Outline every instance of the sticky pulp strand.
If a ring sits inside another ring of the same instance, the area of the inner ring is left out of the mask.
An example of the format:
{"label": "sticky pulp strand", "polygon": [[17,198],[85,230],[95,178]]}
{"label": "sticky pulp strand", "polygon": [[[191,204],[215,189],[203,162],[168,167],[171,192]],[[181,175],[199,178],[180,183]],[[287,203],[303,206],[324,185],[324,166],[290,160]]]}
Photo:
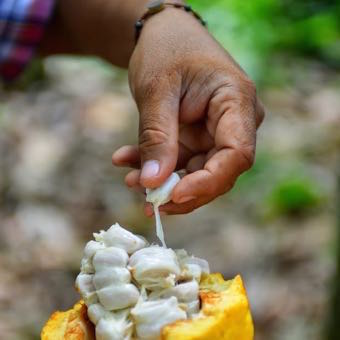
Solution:
{"label": "sticky pulp strand", "polygon": [[166,248],[167,248],[166,244],[165,244],[163,227],[161,221],[160,215],[159,213],[159,209],[158,205],[153,205],[155,218],[156,222],[156,234],[159,239],[161,242],[163,247]]}

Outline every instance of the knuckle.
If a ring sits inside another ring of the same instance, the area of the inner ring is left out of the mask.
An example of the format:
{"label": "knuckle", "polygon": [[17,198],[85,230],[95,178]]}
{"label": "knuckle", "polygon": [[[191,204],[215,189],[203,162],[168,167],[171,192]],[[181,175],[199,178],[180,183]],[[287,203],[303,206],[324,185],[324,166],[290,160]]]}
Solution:
{"label": "knuckle", "polygon": [[227,102],[224,97],[218,96],[214,96],[210,99],[209,106],[209,111],[213,113],[215,117],[213,118],[217,118],[221,116],[221,114],[223,114],[225,108],[223,107],[223,103]]}
{"label": "knuckle", "polygon": [[262,112],[258,112],[257,117],[258,115],[258,122],[257,126],[259,127],[262,123],[264,120],[265,116],[265,112],[263,110]]}
{"label": "knuckle", "polygon": [[213,96],[210,101],[209,104],[209,105],[213,111],[214,111],[219,108],[220,103],[221,101],[217,96]]}
{"label": "knuckle", "polygon": [[244,160],[242,163],[242,167],[244,171],[245,171],[249,169],[253,166],[255,158],[255,146],[253,145],[249,145],[247,146],[243,146],[239,151]]}
{"label": "knuckle", "polygon": [[234,87],[236,90],[236,94],[237,98],[241,105],[248,106],[250,105],[254,110],[255,111],[257,99],[256,100],[257,96],[256,91],[257,93],[256,87],[253,81],[246,76],[242,76],[234,83]]}
{"label": "knuckle", "polygon": [[257,109],[256,113],[257,119],[257,126],[260,126],[263,121],[265,117],[265,111],[263,106],[261,102],[259,101],[261,100],[257,100]]}
{"label": "knuckle", "polygon": [[165,132],[164,131],[149,127],[142,130],[139,136],[139,141],[140,147],[150,147],[167,143],[169,139],[169,135]]}
{"label": "knuckle", "polygon": [[241,91],[247,93],[250,97],[255,98],[256,98],[256,86],[254,82],[249,78],[246,76],[242,78],[241,83],[241,89],[244,91]]}
{"label": "knuckle", "polygon": [[173,142],[168,133],[163,130],[154,128],[147,128],[142,130],[139,136],[139,147],[141,151],[141,152],[158,147],[165,146],[166,144],[166,151],[170,153],[174,153],[177,152],[177,144]]}

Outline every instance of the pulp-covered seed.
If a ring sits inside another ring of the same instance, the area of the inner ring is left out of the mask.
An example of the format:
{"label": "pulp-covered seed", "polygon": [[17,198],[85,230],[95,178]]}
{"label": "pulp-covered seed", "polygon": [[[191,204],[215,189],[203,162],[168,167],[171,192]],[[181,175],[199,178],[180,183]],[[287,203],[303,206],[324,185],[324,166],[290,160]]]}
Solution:
{"label": "pulp-covered seed", "polygon": [[110,227],[107,231],[102,231],[95,235],[96,239],[101,241],[108,247],[117,247],[125,250],[129,255],[136,251],[147,246],[146,240],[142,237],[134,234],[127,230],[123,228],[117,223]]}
{"label": "pulp-covered seed", "polygon": [[196,300],[198,296],[199,290],[199,286],[198,284],[195,280],[187,282],[181,283],[173,287],[159,291],[155,291],[153,292],[149,295],[149,299],[160,298],[168,298],[172,296],[175,296],[178,300],[180,302],[190,302]]}
{"label": "pulp-covered seed", "polygon": [[97,295],[100,302],[106,310],[110,310],[109,311],[122,309],[133,306],[137,303],[139,296],[139,292],[137,288],[132,284],[121,284],[117,285],[112,285],[101,289],[97,291]]}
{"label": "pulp-covered seed", "polygon": [[75,284],[76,288],[82,296],[84,300],[87,305],[94,303],[98,301],[97,296],[94,285],[93,284],[93,275],[91,274],[85,274],[81,273],[77,276]]}
{"label": "pulp-covered seed", "polygon": [[152,247],[144,248],[136,252],[130,257],[129,264],[133,277],[139,284],[144,286],[149,289],[164,288],[174,285],[175,279],[180,273],[180,268],[175,254],[173,250],[157,246],[150,246]]}
{"label": "pulp-covered seed", "polygon": [[93,281],[94,286],[98,290],[107,286],[117,284],[130,283],[131,279],[131,275],[128,269],[120,267],[113,267],[105,270],[100,271],[94,274]]}
{"label": "pulp-covered seed", "polygon": [[98,250],[106,248],[104,247],[106,246],[102,243],[92,240],[85,245],[84,252],[84,258],[91,259],[93,259],[92,258]]}
{"label": "pulp-covered seed", "polygon": [[93,274],[95,273],[95,270],[92,263],[92,260],[85,258],[84,257],[81,261],[81,268],[80,268],[82,273]]}
{"label": "pulp-covered seed", "polygon": [[181,279],[194,279],[199,282],[200,282],[201,276],[202,273],[209,274],[210,270],[209,265],[207,261],[198,257],[190,256],[187,253],[184,249],[180,249],[175,251],[182,270],[181,273]]}
{"label": "pulp-covered seed", "polygon": [[126,266],[128,262],[128,255],[126,251],[120,248],[114,247],[107,247],[109,248],[102,249],[97,251],[93,258],[93,265],[95,269],[96,273],[97,272],[108,269],[108,268],[117,267],[126,267]]}
{"label": "pulp-covered seed", "polygon": [[198,282],[200,282],[202,271],[201,267],[199,265],[193,264],[187,264],[184,266],[182,266],[181,277],[181,279],[186,280],[195,280]]}
{"label": "pulp-covered seed", "polygon": [[126,340],[131,339],[132,332],[133,330],[133,326],[132,322],[128,318],[128,312],[123,311],[116,313],[110,313],[110,317],[101,318],[98,323],[96,327],[96,340]]}
{"label": "pulp-covered seed", "polygon": [[93,266],[92,261],[94,255],[98,250],[106,248],[105,247],[105,245],[99,242],[98,242],[91,240],[86,245],[84,249],[84,254],[83,258],[81,262],[81,272],[86,273],[92,274],[96,271],[95,270]]}
{"label": "pulp-covered seed", "polygon": [[77,276],[75,284],[76,286],[76,287],[81,294],[83,294],[83,292],[91,292],[95,291],[95,288],[93,284],[93,274],[85,274],[81,273]]}
{"label": "pulp-covered seed", "polygon": [[139,339],[159,339],[161,330],[164,326],[178,320],[183,320],[187,318],[186,313],[178,305],[178,300],[174,297],[170,297],[169,299],[165,299],[153,301],[146,301],[140,302],[131,310],[131,314],[135,322],[137,335]]}
{"label": "pulp-covered seed", "polygon": [[97,325],[97,324],[101,318],[105,317],[106,314],[111,312],[106,311],[101,304],[97,303],[93,304],[91,304],[87,309],[87,313],[89,318],[93,324]]}
{"label": "pulp-covered seed", "polygon": [[171,195],[172,191],[176,185],[180,180],[180,176],[176,173],[172,173],[164,183],[159,187],[155,189],[146,189],[146,201],[151,203],[157,206],[163,205],[167,203],[171,200]]}
{"label": "pulp-covered seed", "polygon": [[196,265],[200,267],[202,272],[202,273],[209,274],[210,272],[209,263],[204,259],[192,256],[190,256],[185,259],[184,259],[182,263],[185,265]]}

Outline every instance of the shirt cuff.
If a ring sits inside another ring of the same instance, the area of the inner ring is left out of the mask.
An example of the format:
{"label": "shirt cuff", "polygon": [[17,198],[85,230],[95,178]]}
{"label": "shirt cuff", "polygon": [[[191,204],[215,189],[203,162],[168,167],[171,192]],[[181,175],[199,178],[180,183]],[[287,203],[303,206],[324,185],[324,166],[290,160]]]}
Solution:
{"label": "shirt cuff", "polygon": [[20,74],[33,57],[36,48],[43,36],[46,25],[51,15],[54,5],[55,0],[6,0],[0,3],[0,77],[5,81],[12,81]]}

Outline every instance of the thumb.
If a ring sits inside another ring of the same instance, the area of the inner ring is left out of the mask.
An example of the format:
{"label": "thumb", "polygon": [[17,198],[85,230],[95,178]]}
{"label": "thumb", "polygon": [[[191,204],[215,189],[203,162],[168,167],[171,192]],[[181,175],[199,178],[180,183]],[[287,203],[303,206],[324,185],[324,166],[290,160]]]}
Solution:
{"label": "thumb", "polygon": [[160,186],[170,175],[175,169],[178,156],[178,121],[179,97],[169,93],[169,89],[158,84],[156,91],[146,91],[147,95],[143,98],[142,102],[138,105],[140,113],[139,136],[139,149],[141,160],[141,170],[140,181],[141,185],[147,188],[154,188]]}

